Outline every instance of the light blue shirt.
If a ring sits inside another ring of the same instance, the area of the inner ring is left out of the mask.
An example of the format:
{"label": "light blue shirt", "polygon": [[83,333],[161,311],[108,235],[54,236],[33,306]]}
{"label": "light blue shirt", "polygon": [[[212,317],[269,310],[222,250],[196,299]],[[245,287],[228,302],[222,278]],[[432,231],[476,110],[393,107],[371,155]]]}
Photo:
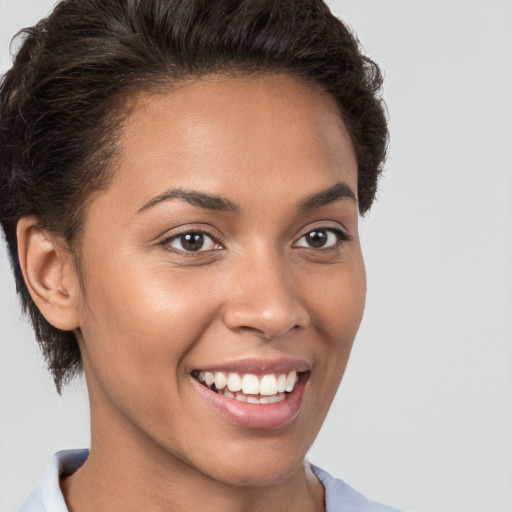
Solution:
{"label": "light blue shirt", "polygon": [[[61,477],[71,475],[83,464],[87,457],[89,452],[85,450],[68,450],[59,452],[54,455],[36,486],[21,507],[19,512],[68,512],[60,487],[59,482]],[[400,512],[399,510],[369,500],[342,481],[333,477],[326,472],[315,466],[311,466],[313,471],[321,481],[325,489],[326,512]]]}

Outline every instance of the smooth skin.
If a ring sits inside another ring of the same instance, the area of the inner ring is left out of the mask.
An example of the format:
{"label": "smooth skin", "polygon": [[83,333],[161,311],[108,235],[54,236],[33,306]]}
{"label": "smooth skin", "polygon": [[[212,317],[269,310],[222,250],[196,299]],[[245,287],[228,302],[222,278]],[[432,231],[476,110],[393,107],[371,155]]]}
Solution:
{"label": "smooth skin", "polygon": [[[55,236],[37,227],[35,218],[24,218],[18,225],[20,257],[24,275],[34,300],[52,325],[76,331],[81,349],[91,405],[91,453],[84,466],[61,484],[70,512],[189,511],[202,512],[324,511],[324,489],[303,460],[322,424],[342,378],[364,309],[366,285],[363,260],[358,235],[357,164],[353,146],[334,99],[316,87],[285,75],[234,78],[211,76],[138,97],[119,139],[120,156],[111,185],[92,200],[86,215],[79,269]],[[209,406],[197,391],[192,372],[207,366],[248,359],[272,361],[283,357],[307,361],[312,369],[300,411],[294,420],[279,428],[252,429],[233,424]],[[200,205],[185,194],[198,193],[222,200]]]}

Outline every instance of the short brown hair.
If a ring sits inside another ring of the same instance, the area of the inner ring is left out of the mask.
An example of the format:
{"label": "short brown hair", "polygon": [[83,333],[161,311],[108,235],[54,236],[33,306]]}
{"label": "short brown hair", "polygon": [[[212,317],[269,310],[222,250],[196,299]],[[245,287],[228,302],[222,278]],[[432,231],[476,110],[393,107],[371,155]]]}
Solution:
{"label": "short brown hair", "polygon": [[358,192],[360,213],[366,212],[373,202],[386,151],[388,135],[385,112],[380,95],[382,79],[378,66],[363,54],[355,37],[321,0],[62,0],[48,17],[18,34],[24,39],[11,68],[3,77],[0,88],[0,220],[8,245],[17,285],[24,309],[29,315],[59,392],[65,382],[81,369],[81,356],[74,333],[58,330],[48,323],[31,299],[20,272],[17,251],[16,226],[21,217],[35,215],[42,226],[62,236],[72,249],[78,246],[86,203],[92,192],[106,187],[111,174],[117,134],[126,111],[126,99],[138,91],[212,73],[243,74],[283,72],[316,84],[335,98],[354,145],[358,161]]}

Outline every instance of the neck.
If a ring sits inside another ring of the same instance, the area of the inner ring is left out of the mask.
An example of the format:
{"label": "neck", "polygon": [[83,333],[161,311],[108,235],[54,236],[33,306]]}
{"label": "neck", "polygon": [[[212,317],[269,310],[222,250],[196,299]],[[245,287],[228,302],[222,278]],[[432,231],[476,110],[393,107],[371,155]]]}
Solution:
{"label": "neck", "polygon": [[145,510],[160,512],[204,511],[215,512],[261,512],[265,511],[324,512],[324,489],[305,461],[288,474],[272,483],[234,483],[221,481],[199,470],[156,444],[133,426],[127,426],[114,421],[95,422],[94,409],[91,414],[92,429],[90,455],[82,467],[75,473],[61,482],[61,487],[70,512],[127,512]]}

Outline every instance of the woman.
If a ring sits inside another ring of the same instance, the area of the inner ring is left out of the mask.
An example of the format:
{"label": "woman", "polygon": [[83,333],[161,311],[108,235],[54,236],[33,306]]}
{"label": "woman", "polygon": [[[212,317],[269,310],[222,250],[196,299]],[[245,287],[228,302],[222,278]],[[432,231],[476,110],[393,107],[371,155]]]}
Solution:
{"label": "woman", "polygon": [[91,405],[91,450],[57,453],[21,511],[154,510],[211,510],[384,511],[393,509],[373,502],[304,460],[339,386],[364,309],[365,275],[358,235],[358,215],[370,209],[385,153],[388,130],[379,95],[381,80],[377,66],[362,55],[353,37],[320,0],[282,1],[64,0],[45,21],[28,30],[14,65],[3,80],[1,91],[1,218],[20,294],[59,391],[72,376],[84,369]]}

